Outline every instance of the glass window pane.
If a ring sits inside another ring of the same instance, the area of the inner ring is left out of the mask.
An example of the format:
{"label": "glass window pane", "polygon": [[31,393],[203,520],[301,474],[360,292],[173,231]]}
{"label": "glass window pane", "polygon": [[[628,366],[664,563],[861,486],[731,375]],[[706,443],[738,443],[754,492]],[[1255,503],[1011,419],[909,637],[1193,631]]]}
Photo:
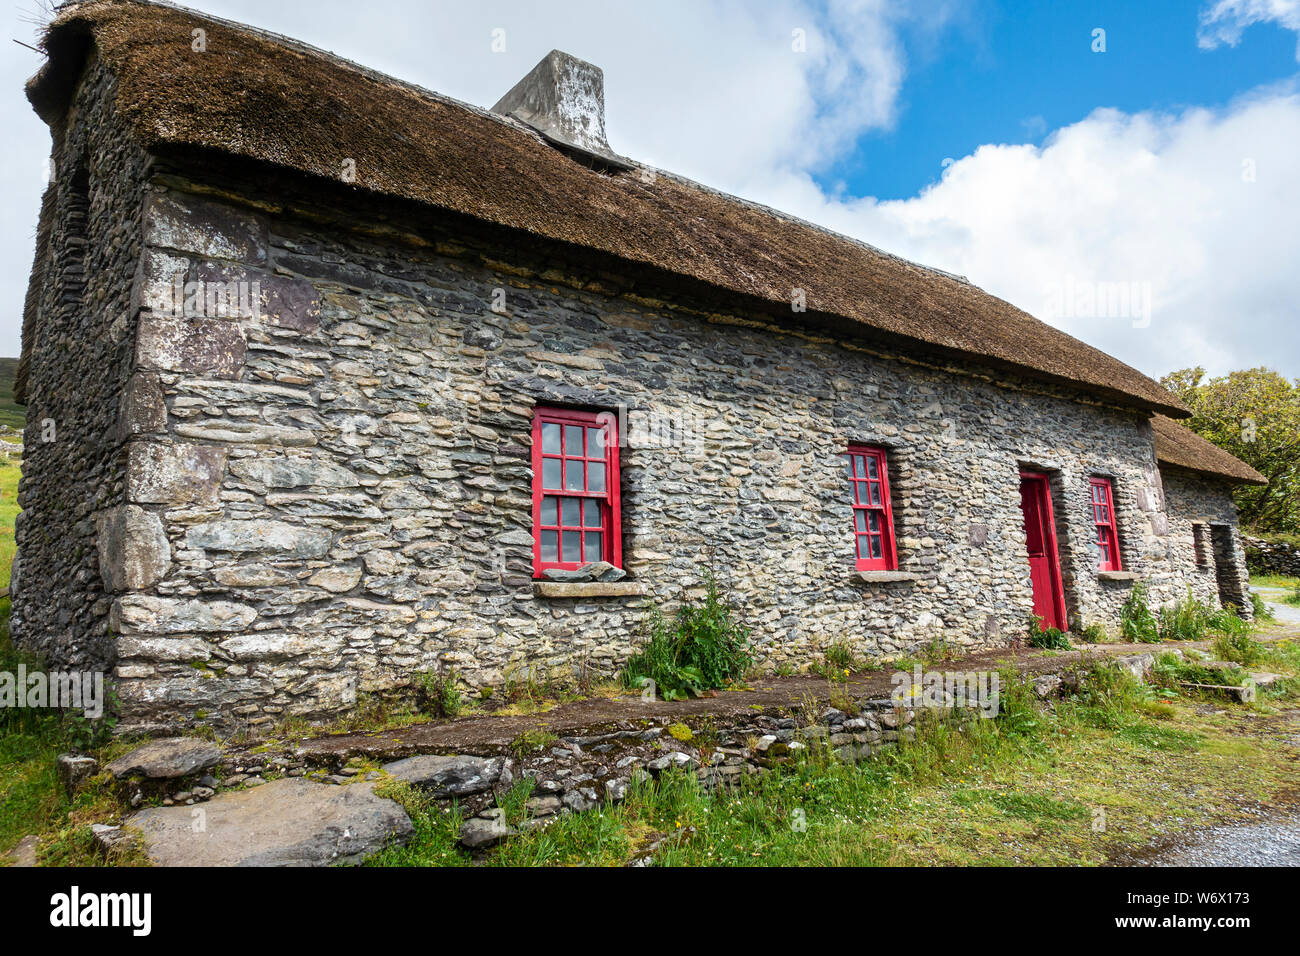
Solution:
{"label": "glass window pane", "polygon": [[545,453],[559,454],[561,450],[560,444],[561,426],[555,423],[543,422],[541,427],[542,433],[542,448]]}
{"label": "glass window pane", "polygon": [[545,562],[553,562],[559,560],[558,542],[558,532],[554,531],[542,531],[540,541],[540,552],[541,560]]}
{"label": "glass window pane", "polygon": [[587,428],[587,454],[591,457],[598,457],[604,454],[605,447],[604,434],[605,430],[602,426],[598,428]]}
{"label": "glass window pane", "polygon": [[584,490],[583,471],[583,462],[580,460],[573,460],[565,459],[564,466],[565,481],[564,486],[565,490],[573,490],[580,491]]}
{"label": "glass window pane", "polygon": [[575,527],[580,525],[580,499],[568,497],[562,499],[562,525],[570,527]]}
{"label": "glass window pane", "polygon": [[594,462],[588,465],[588,490],[594,492],[605,492],[605,464]]}
{"label": "glass window pane", "polygon": [[871,546],[871,554],[872,558],[882,558],[881,543],[881,537],[872,535],[874,536],[870,536]]}
{"label": "glass window pane", "polygon": [[861,478],[866,477],[866,470],[865,459],[861,456],[854,456],[855,470],[856,477]]}
{"label": "glass window pane", "polygon": [[603,555],[602,546],[602,532],[586,532],[584,536],[585,539],[584,544],[585,549],[584,554],[584,560],[589,562],[594,561],[601,560]]}
{"label": "glass window pane", "polygon": [[561,560],[568,562],[576,562],[581,560],[580,551],[580,539],[581,533],[576,531],[563,531],[562,552],[562,556]]}
{"label": "glass window pane", "polygon": [[601,527],[600,508],[599,503],[593,499],[583,499],[583,525],[586,527]]}
{"label": "glass window pane", "polygon": [[549,526],[553,526],[557,524],[557,515],[558,499],[552,496],[544,496],[541,503],[540,512],[540,524]]}
{"label": "glass window pane", "polygon": [[858,504],[866,504],[867,502],[865,482],[859,482],[855,481],[853,484],[854,492],[854,502]]}
{"label": "glass window pane", "polygon": [[870,482],[871,496],[871,504],[876,505],[882,504],[880,485],[878,482]]}
{"label": "glass window pane", "polygon": [[880,517],[878,513],[872,510],[871,512],[867,512],[868,518],[868,528],[871,532],[878,533],[880,530]]}
{"label": "glass window pane", "polygon": [[877,460],[873,455],[866,458],[867,477],[874,479],[879,478]]}
{"label": "glass window pane", "polygon": [[857,537],[857,549],[858,557],[864,559],[869,556],[869,551],[868,536],[862,535]]}
{"label": "glass window pane", "polygon": [[855,510],[855,530],[858,532],[864,532],[867,530],[866,517],[865,512],[861,510]]}
{"label": "glass window pane", "polygon": [[583,427],[574,425],[564,425],[565,454],[572,456],[580,456],[584,454],[583,435]]}
{"label": "glass window pane", "polygon": [[543,458],[543,488],[553,489],[557,489],[561,487],[561,459],[555,458]]}

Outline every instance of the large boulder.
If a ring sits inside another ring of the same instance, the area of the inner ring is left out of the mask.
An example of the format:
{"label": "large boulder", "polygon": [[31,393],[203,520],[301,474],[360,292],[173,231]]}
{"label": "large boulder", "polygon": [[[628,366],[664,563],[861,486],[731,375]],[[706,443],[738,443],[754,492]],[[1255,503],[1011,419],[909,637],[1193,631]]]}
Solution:
{"label": "large boulder", "polygon": [[117,778],[142,777],[153,779],[170,779],[182,777],[211,767],[218,763],[222,755],[221,748],[209,741],[196,738],[182,737],[153,740],[110,763],[106,769]]}
{"label": "large boulder", "polygon": [[356,783],[342,786],[318,783],[302,778],[283,778],[252,789],[222,793],[199,807],[182,806],[149,808],[127,818],[124,826],[139,833],[143,850],[155,866],[319,866],[359,862],[388,845],[407,843],[415,829],[403,808],[393,800],[375,795],[373,783]]}
{"label": "large boulder", "polygon": [[396,761],[382,767],[387,773],[425,791],[433,798],[442,799],[479,793],[490,789],[500,781],[504,772],[508,773],[506,758],[497,757],[488,758],[466,755],[421,755]]}

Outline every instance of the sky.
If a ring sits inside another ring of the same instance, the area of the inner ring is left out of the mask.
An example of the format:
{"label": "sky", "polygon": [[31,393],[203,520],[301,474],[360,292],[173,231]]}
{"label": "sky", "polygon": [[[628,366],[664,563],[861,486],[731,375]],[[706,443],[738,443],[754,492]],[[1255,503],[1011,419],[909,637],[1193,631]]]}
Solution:
{"label": "sky", "polygon": [[[924,264],[953,272],[1155,377],[1197,364],[1214,374],[1263,365],[1300,377],[1300,0],[1036,0],[829,0],[759,3],[726,0],[462,2],[435,0],[192,0],[187,6],[285,34],[425,87],[487,108],[555,47],[604,69],[608,139],[616,153],[796,215]],[[23,97],[22,84],[43,62],[39,54],[9,42],[0,61],[0,111],[8,176],[0,200],[0,355],[16,355],[50,135]],[[9,37],[34,44],[41,0],[9,0]]]}

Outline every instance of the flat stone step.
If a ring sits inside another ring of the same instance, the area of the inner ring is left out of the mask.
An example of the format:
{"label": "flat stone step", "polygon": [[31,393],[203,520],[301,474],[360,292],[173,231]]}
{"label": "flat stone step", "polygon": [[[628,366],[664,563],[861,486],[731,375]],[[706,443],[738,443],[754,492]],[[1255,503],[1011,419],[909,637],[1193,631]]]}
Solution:
{"label": "flat stone step", "polygon": [[1237,685],[1221,685],[1207,684],[1183,681],[1180,686],[1192,689],[1214,691],[1220,692],[1226,696],[1234,697],[1241,702],[1247,702],[1254,701],[1256,688],[1253,684]]}
{"label": "flat stone step", "polygon": [[374,795],[374,783],[339,785],[320,784],[303,778],[283,778],[252,789],[222,793],[202,805],[148,808],[126,818],[124,829],[137,831],[148,858],[157,866],[319,866],[360,862],[387,845],[408,843],[415,830],[405,810],[394,801]]}

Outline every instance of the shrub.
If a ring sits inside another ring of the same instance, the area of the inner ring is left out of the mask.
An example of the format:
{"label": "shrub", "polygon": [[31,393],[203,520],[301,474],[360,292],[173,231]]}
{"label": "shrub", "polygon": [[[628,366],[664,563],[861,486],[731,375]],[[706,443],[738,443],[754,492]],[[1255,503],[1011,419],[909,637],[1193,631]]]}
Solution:
{"label": "shrub", "polygon": [[1071,650],[1071,645],[1065,634],[1055,627],[1042,628],[1038,626],[1036,619],[1034,625],[1030,629],[1028,642],[1031,647],[1056,650]]}
{"label": "shrub", "polygon": [[1260,621],[1270,621],[1275,619],[1275,613],[1270,605],[1261,598],[1260,595],[1254,592],[1250,592],[1250,598],[1254,613],[1255,620]]}
{"label": "shrub", "polygon": [[461,711],[462,701],[455,670],[445,671],[420,671],[414,675],[418,697],[418,705],[420,710],[435,717],[457,717]]}
{"label": "shrub", "polygon": [[1159,614],[1159,638],[1168,641],[1196,641],[1204,638],[1210,625],[1210,608],[1194,599],[1190,586],[1185,598],[1170,606],[1161,607]]}
{"label": "shrub", "polygon": [[671,620],[654,610],[649,623],[649,638],[638,652],[629,659],[620,676],[625,686],[640,687],[651,681],[661,699],[672,700],[698,694],[705,689],[724,687],[741,676],[752,664],[749,642],[749,629],[738,623],[734,610],[722,598],[713,573],[705,573],[706,594],[702,606],[684,602]]}
{"label": "shrub", "polygon": [[1110,634],[1101,624],[1095,623],[1085,625],[1080,632],[1084,642],[1092,644],[1100,644],[1109,643],[1110,639]]}
{"label": "shrub", "polygon": [[1121,609],[1120,619],[1121,635],[1125,641],[1133,643],[1154,643],[1159,641],[1159,632],[1157,623],[1148,605],[1145,586],[1139,581],[1134,583],[1128,597]]}
{"label": "shrub", "polygon": [[1236,663],[1245,666],[1249,666],[1258,663],[1264,655],[1264,646],[1251,638],[1247,632],[1225,633],[1214,641],[1214,652],[1219,659]]}

